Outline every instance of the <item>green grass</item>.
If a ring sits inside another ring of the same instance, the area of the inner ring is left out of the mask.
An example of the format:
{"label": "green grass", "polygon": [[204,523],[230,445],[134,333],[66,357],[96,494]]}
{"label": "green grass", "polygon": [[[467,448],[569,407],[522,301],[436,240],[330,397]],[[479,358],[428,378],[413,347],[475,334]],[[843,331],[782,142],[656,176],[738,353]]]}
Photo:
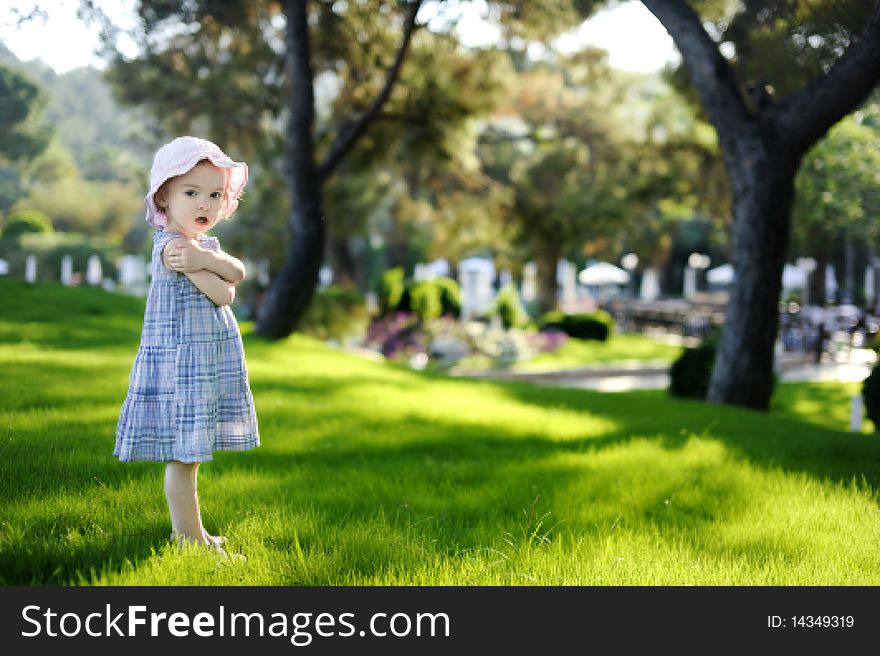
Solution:
{"label": "green grass", "polygon": [[242,329],[264,445],[247,453],[222,453],[201,468],[200,493],[206,526],[229,536],[232,549],[248,555],[246,563],[222,560],[203,549],[171,549],[160,463],[118,463],[112,455],[115,428],[139,334],[144,302],[88,289],[71,290],[0,280],[0,584],[354,585],[839,585],[880,583],[879,440],[872,434],[847,433],[849,385],[781,385],[771,414],[669,399],[657,390],[609,394],[515,383],[454,379],[360,359],[299,335],[271,344]]}
{"label": "green grass", "polygon": [[541,354],[532,360],[517,367],[522,370],[545,370],[574,368],[597,364],[637,361],[662,361],[671,363],[682,353],[682,347],[664,343],[641,334],[620,333],[612,335],[607,342],[588,340],[569,339],[555,352]]}
{"label": "green grass", "polygon": [[[656,339],[640,334],[621,333],[612,335],[607,341],[569,339],[553,352],[540,354],[529,360],[506,367],[513,371],[552,371],[613,364],[620,365],[637,365],[641,363],[671,363],[682,353],[682,347],[662,342]],[[484,355],[472,355],[461,359],[456,364],[455,370],[471,370],[491,369],[496,367],[492,358]]]}

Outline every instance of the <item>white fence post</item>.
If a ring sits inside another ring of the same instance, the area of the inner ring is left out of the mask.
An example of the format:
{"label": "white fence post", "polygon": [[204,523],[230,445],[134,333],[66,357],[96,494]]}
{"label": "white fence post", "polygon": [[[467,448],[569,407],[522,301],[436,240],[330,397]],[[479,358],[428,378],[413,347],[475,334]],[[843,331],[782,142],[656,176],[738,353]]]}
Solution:
{"label": "white fence post", "polygon": [[72,268],[72,256],[66,255],[62,257],[61,270],[61,281],[63,285],[68,286],[72,284],[73,273]]}
{"label": "white fence post", "polygon": [[32,254],[26,257],[25,266],[25,278],[28,283],[33,283],[36,281],[37,265],[36,256]]}
{"label": "white fence post", "polygon": [[102,268],[100,258],[97,254],[94,254],[89,257],[86,275],[86,282],[90,285],[96,286],[101,284],[103,277]]}
{"label": "white fence post", "polygon": [[861,432],[863,420],[863,398],[861,394],[853,396],[851,400],[850,430],[853,432]]}
{"label": "white fence post", "polygon": [[528,262],[523,267],[522,272],[521,295],[523,302],[529,303],[535,300],[537,296],[537,264],[533,262]]}

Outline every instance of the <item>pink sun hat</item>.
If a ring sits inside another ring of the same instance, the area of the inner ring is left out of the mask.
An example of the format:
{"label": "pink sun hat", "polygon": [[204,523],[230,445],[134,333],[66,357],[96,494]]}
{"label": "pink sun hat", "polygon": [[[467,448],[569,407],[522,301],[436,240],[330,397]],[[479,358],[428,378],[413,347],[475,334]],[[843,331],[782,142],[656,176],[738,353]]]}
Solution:
{"label": "pink sun hat", "polygon": [[194,167],[199,161],[208,160],[217,167],[229,170],[228,185],[219,217],[223,219],[232,214],[238,206],[238,199],[248,180],[248,168],[246,163],[233,161],[214,143],[200,138],[189,136],[181,136],[163,146],[156,152],[150,174],[150,189],[144,200],[147,207],[145,220],[156,228],[164,228],[167,222],[167,216],[164,210],[155,204],[154,193],[169,179],[186,173]]}

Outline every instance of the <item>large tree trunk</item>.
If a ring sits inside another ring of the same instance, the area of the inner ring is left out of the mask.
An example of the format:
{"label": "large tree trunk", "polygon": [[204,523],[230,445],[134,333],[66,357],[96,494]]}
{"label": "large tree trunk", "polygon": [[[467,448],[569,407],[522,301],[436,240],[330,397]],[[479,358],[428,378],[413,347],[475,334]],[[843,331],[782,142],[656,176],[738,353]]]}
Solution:
{"label": "large tree trunk", "polygon": [[685,0],[642,0],[643,4],[663,23],[678,47],[707,115],[718,132],[719,142],[731,183],[737,276],[728,306],[726,325],[713,370],[708,395],[708,400],[760,409],[768,408],[773,380],[773,347],[778,319],[778,305],[785,248],[789,237],[794,179],[802,155],[836,123],[866,98],[880,78],[880,1],[860,41],[850,47],[830,70],[798,91],[776,102],[760,88],[749,105],[743,97],[733,70],[703,27],[700,18]]}
{"label": "large tree trunk", "polygon": [[289,222],[289,249],[281,269],[275,276],[258,313],[256,332],[263,337],[278,339],[290,334],[310,302],[316,288],[325,244],[325,230],[321,209],[321,190],[313,158],[314,97],[306,3],[301,0],[286,0],[283,4],[286,21],[286,50],[285,69],[290,81],[287,102],[290,115],[288,132],[284,150],[288,184],[292,201]]}
{"label": "large tree trunk", "polygon": [[784,261],[790,230],[790,220],[794,189],[794,164],[786,165],[787,156],[770,149],[756,137],[740,139],[740,147],[749,150],[739,155],[736,168],[730,171],[732,186],[737,191],[733,206],[733,254],[736,278],[727,310],[724,329],[712,373],[707,400],[757,408],[765,408],[772,394],[774,345],[778,328],[778,305]]}

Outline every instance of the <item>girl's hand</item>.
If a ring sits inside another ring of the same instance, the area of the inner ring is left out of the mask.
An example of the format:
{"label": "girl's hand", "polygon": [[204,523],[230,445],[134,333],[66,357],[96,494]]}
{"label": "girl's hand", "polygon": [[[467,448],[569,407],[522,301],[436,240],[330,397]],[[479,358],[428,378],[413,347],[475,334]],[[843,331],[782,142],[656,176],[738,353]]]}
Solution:
{"label": "girl's hand", "polygon": [[191,273],[204,269],[202,258],[203,249],[193,242],[183,239],[177,239],[168,244],[167,248],[169,249],[167,261],[170,269],[180,273]]}

